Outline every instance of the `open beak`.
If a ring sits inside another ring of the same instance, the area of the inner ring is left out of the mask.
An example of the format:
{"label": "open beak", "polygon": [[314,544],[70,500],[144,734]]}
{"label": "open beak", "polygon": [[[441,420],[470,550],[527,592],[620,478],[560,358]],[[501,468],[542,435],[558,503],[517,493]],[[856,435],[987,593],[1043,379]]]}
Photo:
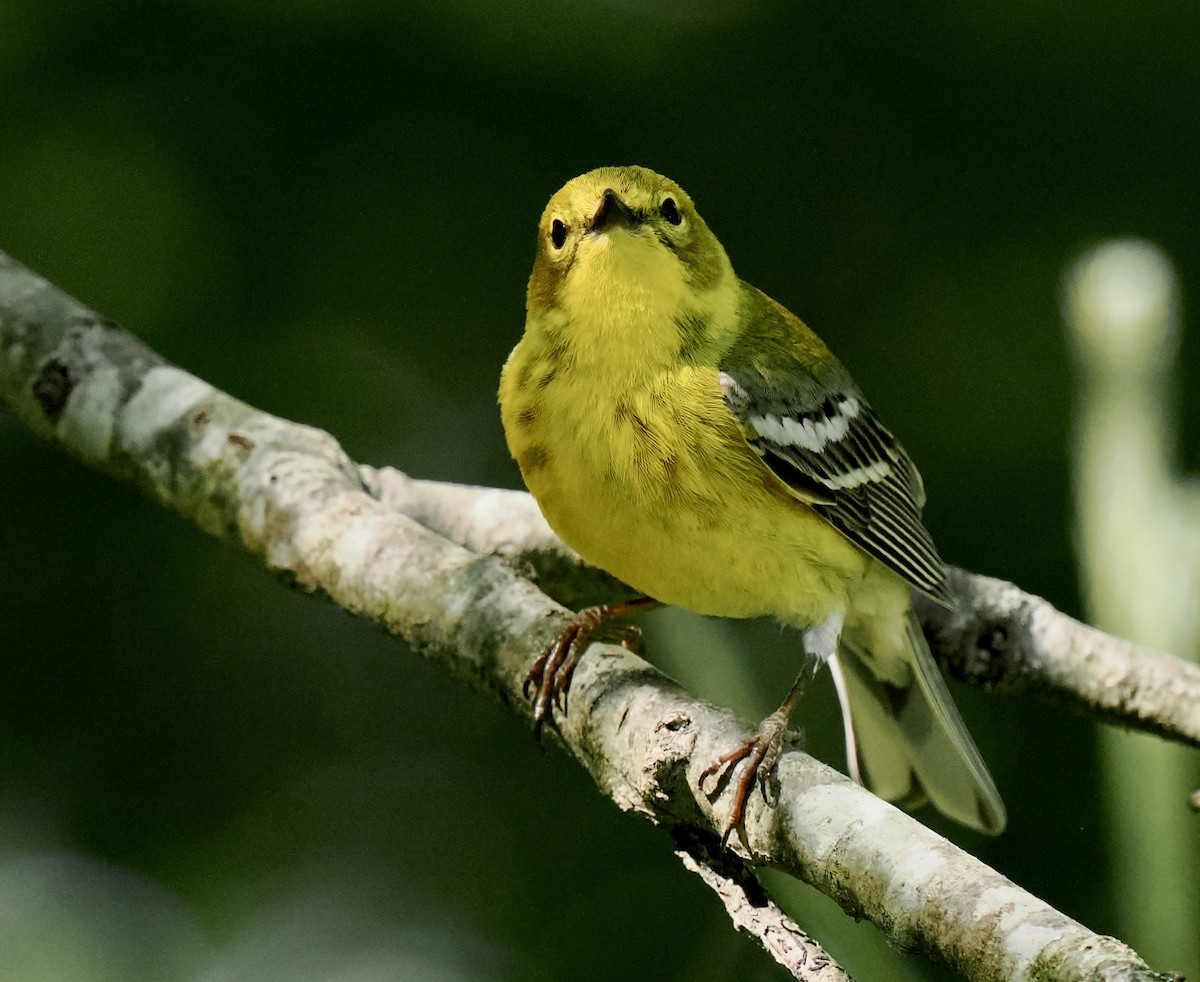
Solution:
{"label": "open beak", "polygon": [[587,231],[592,232],[599,232],[609,227],[616,226],[634,229],[641,224],[641,220],[619,197],[610,187],[605,190],[597,209],[592,218],[587,224]]}

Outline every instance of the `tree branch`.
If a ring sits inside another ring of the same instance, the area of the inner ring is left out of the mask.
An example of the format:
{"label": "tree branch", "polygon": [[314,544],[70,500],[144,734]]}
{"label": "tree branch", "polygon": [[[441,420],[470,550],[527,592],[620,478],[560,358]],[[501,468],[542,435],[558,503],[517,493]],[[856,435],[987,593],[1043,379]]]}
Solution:
{"label": "tree branch", "polygon": [[676,852],[686,868],[697,875],[718,895],[734,925],[757,938],[764,949],[797,978],[820,982],[848,982],[850,976],[825,953],[822,947],[772,902],[746,864],[738,857],[720,848],[715,837],[685,838],[684,829],[675,829],[679,847]]}
{"label": "tree branch", "polygon": [[[561,631],[568,615],[498,556],[457,545],[365,491],[371,484],[328,434],[264,414],[174,367],[37,276],[0,254],[0,396],[32,429],[91,464],[132,481],[209,533],[244,547],[297,586],[323,592],[346,609],[373,619],[460,678],[528,718],[520,687],[532,656]],[[777,803],[769,807],[756,797],[749,807],[739,855],[807,879],[851,912],[872,919],[898,944],[932,952],[971,978],[1158,978],[1133,951],[1115,939],[1095,935],[825,765],[793,749],[779,760]],[[616,804],[673,829],[677,840],[714,844],[725,804],[697,792],[698,773],[718,754],[751,734],[745,722],[696,699],[639,658],[619,647],[594,644],[575,675],[569,712],[557,720],[560,739]],[[543,541],[541,551],[522,549],[514,538],[508,555],[543,570],[565,562],[564,582],[589,583],[562,548]],[[460,502],[467,543],[511,535],[467,512]],[[786,920],[769,915],[757,918],[762,942]],[[805,940],[788,927],[788,951]],[[753,882],[716,873],[724,881]]]}
{"label": "tree branch", "polygon": [[1049,694],[1105,719],[1200,748],[1200,665],[1114,637],[1063,614],[1042,598],[1025,593],[1011,583],[950,568],[948,579],[957,606],[951,611],[920,598],[919,614],[936,653],[958,678],[981,684]]}

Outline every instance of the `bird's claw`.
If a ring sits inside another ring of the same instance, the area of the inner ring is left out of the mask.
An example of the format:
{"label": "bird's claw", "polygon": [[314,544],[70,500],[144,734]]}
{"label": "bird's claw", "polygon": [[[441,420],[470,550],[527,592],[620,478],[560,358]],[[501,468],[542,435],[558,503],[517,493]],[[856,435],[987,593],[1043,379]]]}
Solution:
{"label": "bird's claw", "polygon": [[540,654],[531,667],[522,685],[523,695],[528,698],[532,689],[534,693],[533,722],[535,737],[540,737],[541,729],[553,706],[562,706],[562,695],[569,683],[577,657],[575,653],[578,632],[572,624]]}
{"label": "bird's claw", "polygon": [[[542,727],[555,708],[565,714],[567,710],[569,688],[578,659],[594,635],[607,620],[658,606],[658,602],[648,598],[638,598],[616,604],[588,607],[578,612],[568,623],[560,635],[543,650],[531,667],[522,684],[523,697],[528,698],[534,691],[533,726],[535,736],[540,737]],[[622,629],[622,645],[631,650],[640,650],[640,633],[635,626]]]}
{"label": "bird's claw", "polygon": [[[733,790],[733,797],[720,842],[724,848],[735,829],[741,827],[748,801],[757,779],[764,801],[770,802],[769,788],[772,775],[782,749],[786,726],[786,714],[775,713],[763,720],[756,734],[716,760],[701,772],[698,781],[701,792],[711,799],[716,797],[742,761],[748,762],[737,780]],[[707,786],[714,776],[716,780],[711,789]]]}
{"label": "bird's claw", "polygon": [[606,609],[602,607],[589,607],[576,614],[557,638],[547,646],[532,665],[522,684],[523,695],[528,698],[531,691],[535,691],[533,711],[534,735],[540,738],[542,726],[555,708],[565,714],[570,683],[581,652],[587,645],[591,636],[607,618]]}

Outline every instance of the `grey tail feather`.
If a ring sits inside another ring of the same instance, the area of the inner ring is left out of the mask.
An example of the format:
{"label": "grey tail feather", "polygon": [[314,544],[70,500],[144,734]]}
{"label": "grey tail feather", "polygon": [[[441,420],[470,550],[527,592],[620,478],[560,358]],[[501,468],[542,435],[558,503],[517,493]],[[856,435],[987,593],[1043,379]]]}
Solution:
{"label": "grey tail feather", "polygon": [[847,630],[842,639],[842,656],[832,668],[848,731],[848,751],[854,752],[855,744],[868,789],[908,809],[928,801],[945,815],[969,827],[991,834],[999,834],[1006,826],[1006,813],[997,789],[952,700],[915,617],[910,612],[906,626],[907,658],[912,674],[903,685],[890,684],[876,677],[869,668],[875,659],[855,630]]}

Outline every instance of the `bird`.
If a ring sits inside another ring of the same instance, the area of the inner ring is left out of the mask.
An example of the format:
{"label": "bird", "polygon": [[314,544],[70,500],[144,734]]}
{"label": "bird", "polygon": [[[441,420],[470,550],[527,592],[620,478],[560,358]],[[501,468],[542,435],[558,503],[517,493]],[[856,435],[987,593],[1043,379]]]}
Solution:
{"label": "bird", "polygon": [[917,468],[828,347],[795,314],[737,276],[723,247],[679,184],[642,166],[601,167],[572,179],[551,197],[540,220],[523,334],[502,369],[498,400],[508,448],[549,525],[574,551],[637,591],[637,599],[583,610],[533,664],[524,689],[534,691],[535,729],[563,707],[572,672],[589,639],[610,619],[662,604],[729,619],[770,616],[800,632],[800,672],[780,708],[763,720],[752,737],[712,762],[699,777],[702,791],[732,789],[721,843],[741,826],[756,779],[764,791],[783,744],[790,714],[819,668],[829,665],[842,712],[849,774],[881,797],[909,809],[927,802],[962,825],[990,834],[1002,832],[1007,820],[1001,797],[945,686],[912,608],[915,592],[952,607],[944,565],[921,518],[926,494]]}

